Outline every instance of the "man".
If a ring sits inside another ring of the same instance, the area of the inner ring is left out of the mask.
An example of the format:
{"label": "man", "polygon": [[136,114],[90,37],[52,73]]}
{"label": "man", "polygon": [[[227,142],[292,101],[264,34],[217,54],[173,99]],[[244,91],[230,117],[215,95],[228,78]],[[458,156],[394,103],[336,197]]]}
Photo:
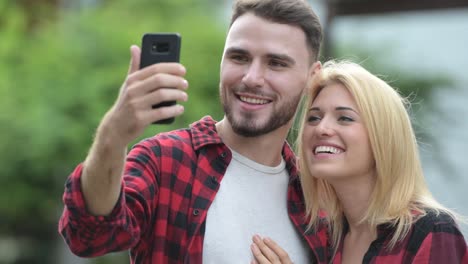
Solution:
{"label": "man", "polygon": [[220,71],[220,95],[226,116],[218,123],[207,116],[189,128],[160,134],[139,143],[126,155],[127,146],[152,122],[182,114],[183,108],[179,105],[155,109],[150,107],[162,101],[187,100],[186,90],[185,69],[181,64],[162,63],[138,70],[140,50],[132,45],[131,52],[132,58],[129,73],[115,104],[104,117],[97,130],[95,140],[84,163],[78,166],[67,181],[64,197],[65,208],[59,224],[59,230],[74,253],[81,256],[98,256],[109,252],[130,249],[131,263],[249,263],[253,258],[250,251],[251,237],[257,233],[272,237],[293,256],[297,256],[296,263],[326,262],[325,234],[304,234],[305,225],[303,202],[293,153],[285,140],[304,89],[321,66],[317,59],[321,38],[321,28],[318,19],[306,2],[301,0],[240,0],[235,2],[231,24],[226,40]]}

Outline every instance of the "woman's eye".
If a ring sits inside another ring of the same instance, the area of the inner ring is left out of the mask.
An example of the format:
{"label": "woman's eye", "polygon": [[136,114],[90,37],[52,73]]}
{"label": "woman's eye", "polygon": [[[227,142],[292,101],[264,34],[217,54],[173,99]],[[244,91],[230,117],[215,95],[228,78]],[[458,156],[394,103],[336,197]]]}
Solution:
{"label": "woman's eye", "polygon": [[349,122],[353,122],[354,120],[353,118],[345,116],[342,116],[337,120],[342,121]]}
{"label": "woman's eye", "polygon": [[313,123],[311,122],[316,122],[320,120],[320,117],[316,116],[309,116],[307,119],[308,122]]}

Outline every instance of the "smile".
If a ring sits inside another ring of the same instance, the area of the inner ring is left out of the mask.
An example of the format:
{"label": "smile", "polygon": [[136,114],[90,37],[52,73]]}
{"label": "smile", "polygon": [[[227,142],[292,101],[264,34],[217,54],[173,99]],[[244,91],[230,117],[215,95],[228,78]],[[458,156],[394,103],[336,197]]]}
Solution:
{"label": "smile", "polygon": [[343,150],[330,146],[317,146],[315,149],[314,154],[326,153],[327,154],[338,154],[343,153]]}
{"label": "smile", "polygon": [[239,96],[239,99],[243,102],[250,104],[262,105],[271,102],[268,100],[255,98],[244,96]]}

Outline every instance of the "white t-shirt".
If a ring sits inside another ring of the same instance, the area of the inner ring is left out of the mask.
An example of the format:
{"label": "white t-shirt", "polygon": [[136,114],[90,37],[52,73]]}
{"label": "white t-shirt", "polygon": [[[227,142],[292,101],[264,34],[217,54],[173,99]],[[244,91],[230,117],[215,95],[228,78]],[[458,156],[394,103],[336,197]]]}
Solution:
{"label": "white t-shirt", "polygon": [[287,210],[287,190],[289,178],[284,159],[277,167],[270,167],[255,162],[231,150],[233,158],[227,169],[215,198],[207,213],[206,228],[203,247],[203,264],[230,264],[249,263],[254,258],[250,249],[253,235],[257,234],[263,237],[270,237],[288,253],[292,261],[297,264],[310,263],[312,254],[307,244],[289,218]]}

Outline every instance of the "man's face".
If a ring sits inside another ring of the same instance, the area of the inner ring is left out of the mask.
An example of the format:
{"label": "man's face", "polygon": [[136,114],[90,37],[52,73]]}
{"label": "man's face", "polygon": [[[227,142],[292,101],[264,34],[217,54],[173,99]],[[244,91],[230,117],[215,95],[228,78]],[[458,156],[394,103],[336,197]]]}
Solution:
{"label": "man's face", "polygon": [[221,66],[220,81],[220,95],[226,116],[233,129],[237,134],[250,137],[263,135],[283,126],[289,125],[289,121],[293,118],[303,91],[311,75],[310,54],[307,48],[305,35],[299,27],[271,22],[248,13],[239,17],[232,25],[227,37]]}

